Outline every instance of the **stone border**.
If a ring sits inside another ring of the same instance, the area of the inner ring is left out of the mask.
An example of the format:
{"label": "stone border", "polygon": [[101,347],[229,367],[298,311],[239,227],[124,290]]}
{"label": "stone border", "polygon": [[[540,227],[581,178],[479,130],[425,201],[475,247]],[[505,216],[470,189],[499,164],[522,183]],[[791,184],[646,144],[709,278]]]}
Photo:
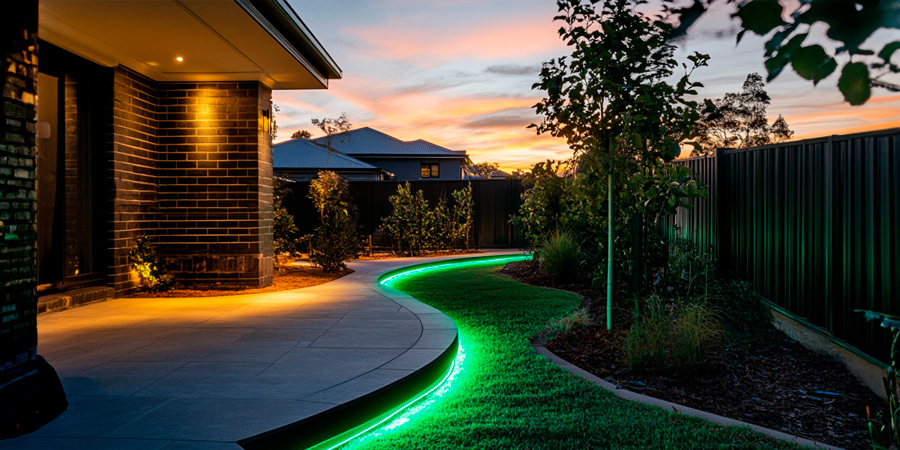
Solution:
{"label": "stone border", "polygon": [[802,446],[835,450],[841,450],[841,448],[832,446],[826,444],[755,425],[670,402],[640,394],[624,389],[617,388],[615,385],[576,366],[554,354],[541,343],[532,342],[532,347],[536,352],[563,369],[580,376],[588,381],[605,389],[623,399],[654,406],[673,412],[703,419],[710,422],[727,426],[739,426],[746,427],[773,438],[794,443]]}

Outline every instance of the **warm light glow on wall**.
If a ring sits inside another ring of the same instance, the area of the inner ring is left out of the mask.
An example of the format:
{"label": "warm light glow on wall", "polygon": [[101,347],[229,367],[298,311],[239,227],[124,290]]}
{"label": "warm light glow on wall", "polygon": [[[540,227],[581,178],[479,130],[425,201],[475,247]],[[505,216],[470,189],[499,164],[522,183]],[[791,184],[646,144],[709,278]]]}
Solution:
{"label": "warm light glow on wall", "polygon": [[183,62],[184,60],[184,58],[180,56],[179,56],[175,58],[177,62]]}

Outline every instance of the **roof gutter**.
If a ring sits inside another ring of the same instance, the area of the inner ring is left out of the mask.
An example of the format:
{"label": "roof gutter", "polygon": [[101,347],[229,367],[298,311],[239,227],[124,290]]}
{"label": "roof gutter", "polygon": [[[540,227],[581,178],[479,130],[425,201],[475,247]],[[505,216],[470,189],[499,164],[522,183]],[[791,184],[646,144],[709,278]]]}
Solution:
{"label": "roof gutter", "polygon": [[234,0],[243,9],[299,62],[313,74],[324,86],[328,87],[328,80],[342,78],[342,70],[319,42],[297,14],[285,0]]}

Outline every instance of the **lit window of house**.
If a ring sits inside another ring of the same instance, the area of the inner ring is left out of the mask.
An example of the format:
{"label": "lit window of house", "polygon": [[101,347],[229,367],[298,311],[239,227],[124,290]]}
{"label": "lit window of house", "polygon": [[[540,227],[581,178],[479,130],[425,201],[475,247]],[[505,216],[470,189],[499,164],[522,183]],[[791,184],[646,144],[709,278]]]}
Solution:
{"label": "lit window of house", "polygon": [[421,178],[440,178],[439,168],[439,164],[435,163],[422,163],[421,168]]}

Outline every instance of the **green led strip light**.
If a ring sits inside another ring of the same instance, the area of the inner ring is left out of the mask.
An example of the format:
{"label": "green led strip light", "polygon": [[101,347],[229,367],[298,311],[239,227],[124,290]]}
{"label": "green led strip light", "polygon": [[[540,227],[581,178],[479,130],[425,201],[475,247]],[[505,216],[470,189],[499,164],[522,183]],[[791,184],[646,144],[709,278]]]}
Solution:
{"label": "green led strip light", "polygon": [[464,353],[460,344],[453,362],[443,378],[431,385],[407,402],[365,423],[314,446],[307,450],[333,450],[367,434],[375,434],[382,425],[387,429],[392,429],[407,422],[410,416],[425,408],[417,408],[411,412],[410,408],[424,399],[427,404],[433,403],[434,398],[426,398],[440,390],[442,394],[448,390],[450,382],[460,372],[465,353]]}
{"label": "green led strip light", "polygon": [[498,264],[531,259],[532,254],[524,254],[499,257],[491,257],[469,258],[457,261],[436,263],[431,263],[412,266],[385,273],[379,280],[379,284],[389,286],[394,281],[405,276],[417,274],[428,271],[441,269],[454,268],[471,267]]}
{"label": "green led strip light", "polygon": [[[330,439],[309,448],[309,450],[332,450],[342,446],[355,439],[361,438],[367,435],[376,436],[380,434],[380,428],[387,430],[394,429],[409,421],[409,417],[421,411],[448,392],[457,374],[462,370],[465,353],[461,343],[457,348],[457,353],[451,366],[442,378],[422,391],[407,402],[367,422]],[[379,284],[387,286],[400,278],[434,270],[490,265],[530,259],[530,254],[512,256],[471,258],[451,262],[431,263],[407,267],[387,273],[378,279]]]}
{"label": "green led strip light", "polygon": [[[306,448],[310,450],[331,450],[342,446],[354,440],[374,437],[403,425],[414,415],[425,409],[448,393],[456,376],[462,371],[465,358],[465,347],[461,341],[462,337],[456,337],[455,346],[449,348],[438,358],[419,371],[399,381],[380,390],[301,421],[237,442],[244,448],[250,450],[277,448]],[[491,265],[530,259],[530,253],[498,257],[494,256],[470,258],[415,265],[385,273],[377,280],[380,285],[388,286],[399,278],[434,270]],[[436,381],[425,385],[431,375]],[[412,395],[404,394],[404,391],[413,391]],[[382,413],[369,414],[379,410],[386,411]],[[416,386],[426,385],[415,392]]]}

